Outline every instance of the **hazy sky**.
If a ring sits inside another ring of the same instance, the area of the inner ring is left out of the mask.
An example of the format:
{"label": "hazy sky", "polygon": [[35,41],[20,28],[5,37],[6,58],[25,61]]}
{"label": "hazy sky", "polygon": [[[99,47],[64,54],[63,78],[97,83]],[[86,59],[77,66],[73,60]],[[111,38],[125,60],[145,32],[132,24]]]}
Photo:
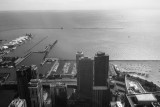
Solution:
{"label": "hazy sky", "polygon": [[72,10],[91,9],[104,9],[102,10],[108,9],[131,8],[152,8],[160,8],[160,0],[0,0],[0,10]]}

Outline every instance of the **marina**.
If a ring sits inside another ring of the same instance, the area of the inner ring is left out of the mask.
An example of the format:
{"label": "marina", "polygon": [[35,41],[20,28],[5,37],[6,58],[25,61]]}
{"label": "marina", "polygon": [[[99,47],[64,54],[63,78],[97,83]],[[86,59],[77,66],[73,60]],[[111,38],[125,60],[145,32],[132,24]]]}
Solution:
{"label": "marina", "polygon": [[21,36],[13,40],[8,43],[6,43],[1,46],[0,45],[0,49],[1,57],[11,52],[17,48],[17,47],[22,45],[29,40],[31,40],[33,38],[32,34],[27,34],[23,36]]}

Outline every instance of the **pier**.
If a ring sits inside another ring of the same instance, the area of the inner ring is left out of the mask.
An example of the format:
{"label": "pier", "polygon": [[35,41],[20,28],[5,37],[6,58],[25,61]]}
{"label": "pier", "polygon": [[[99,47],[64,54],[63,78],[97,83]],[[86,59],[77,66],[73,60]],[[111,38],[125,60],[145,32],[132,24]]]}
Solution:
{"label": "pier", "polygon": [[45,49],[43,52],[45,52],[44,58],[42,59],[45,59],[48,55],[49,53],[56,44],[58,41],[57,39],[53,44],[49,44]]}

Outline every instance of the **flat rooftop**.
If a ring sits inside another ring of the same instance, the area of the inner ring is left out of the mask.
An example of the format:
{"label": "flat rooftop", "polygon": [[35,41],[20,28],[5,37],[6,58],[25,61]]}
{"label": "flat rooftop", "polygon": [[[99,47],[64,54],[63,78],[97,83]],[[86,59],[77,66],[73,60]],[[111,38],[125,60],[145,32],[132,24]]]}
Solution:
{"label": "flat rooftop", "polygon": [[141,102],[150,102],[148,101],[152,102],[156,102],[157,100],[153,94],[142,94],[138,95],[135,95],[138,101]]}

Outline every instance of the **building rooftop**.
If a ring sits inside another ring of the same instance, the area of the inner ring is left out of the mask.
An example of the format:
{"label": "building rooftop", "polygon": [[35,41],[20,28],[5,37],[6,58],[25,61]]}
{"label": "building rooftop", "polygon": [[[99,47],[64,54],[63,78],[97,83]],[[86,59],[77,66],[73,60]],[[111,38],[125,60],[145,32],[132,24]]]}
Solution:
{"label": "building rooftop", "polygon": [[139,103],[140,102],[156,102],[157,100],[153,94],[138,94],[140,95],[135,95]]}
{"label": "building rooftop", "polygon": [[78,50],[76,54],[77,54],[80,55],[78,54],[83,55],[83,52],[79,51]]}
{"label": "building rooftop", "polygon": [[[157,103],[157,99],[155,97],[152,93],[146,93],[144,94],[137,94],[133,95],[135,94],[131,95],[126,95],[130,105],[134,107],[135,105],[139,106],[152,107],[156,107],[152,105],[154,104],[151,103]],[[160,106],[155,106],[158,107]]]}
{"label": "building rooftop", "polygon": [[105,52],[98,51],[95,56],[99,57],[102,56],[110,56],[107,54],[105,54]]}

